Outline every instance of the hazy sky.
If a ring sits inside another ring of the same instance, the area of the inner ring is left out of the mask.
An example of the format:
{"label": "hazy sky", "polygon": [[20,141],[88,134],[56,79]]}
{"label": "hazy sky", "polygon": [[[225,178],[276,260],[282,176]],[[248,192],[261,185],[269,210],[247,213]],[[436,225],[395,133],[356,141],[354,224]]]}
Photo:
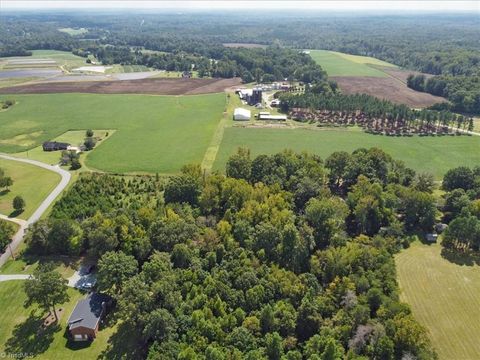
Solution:
{"label": "hazy sky", "polygon": [[76,8],[89,9],[94,8],[117,9],[186,9],[245,9],[255,9],[265,8],[306,10],[311,9],[337,10],[396,11],[450,11],[475,12],[480,13],[480,0],[474,1],[367,1],[360,0],[346,1],[296,1],[292,0],[286,1],[238,1],[234,0],[186,1],[132,1],[128,0],[118,1],[103,0],[95,1],[74,0],[66,1],[56,0],[46,1],[0,0],[0,9],[71,9]]}

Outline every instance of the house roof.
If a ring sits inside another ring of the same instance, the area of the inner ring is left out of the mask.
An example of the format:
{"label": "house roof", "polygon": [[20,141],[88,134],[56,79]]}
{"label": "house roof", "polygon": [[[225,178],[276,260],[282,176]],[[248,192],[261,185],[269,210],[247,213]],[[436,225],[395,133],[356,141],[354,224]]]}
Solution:
{"label": "house roof", "polygon": [[79,300],[74,309],[68,321],[69,329],[71,330],[75,328],[82,327],[91,329],[95,329],[102,315],[103,309],[103,304],[109,301],[110,297],[104,294],[96,293],[90,293],[85,299]]}
{"label": "house roof", "polygon": [[71,144],[67,143],[60,142],[52,141],[54,142],[46,141],[48,142],[44,142],[43,145],[45,147],[56,147],[60,146],[67,147]]}

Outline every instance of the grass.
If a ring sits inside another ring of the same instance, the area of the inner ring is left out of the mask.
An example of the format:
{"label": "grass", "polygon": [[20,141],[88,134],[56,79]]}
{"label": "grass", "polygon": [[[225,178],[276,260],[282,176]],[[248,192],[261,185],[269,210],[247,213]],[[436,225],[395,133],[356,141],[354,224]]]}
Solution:
{"label": "grass", "polygon": [[[0,192],[0,213],[7,215],[11,214],[23,219],[27,219],[38,207],[46,197],[55,187],[60,180],[60,175],[51,171],[33,165],[2,159],[0,159],[0,167],[5,171],[6,175],[13,179],[13,184],[8,191]],[[22,196],[26,203],[25,210],[19,214],[15,214],[12,205],[13,198],[18,195]]]}
{"label": "grass", "polygon": [[235,153],[238,147],[250,147],[253,156],[261,154],[272,154],[287,148],[297,151],[308,151],[319,155],[325,158],[333,152],[342,150],[350,152],[360,147],[380,147],[396,159],[405,161],[406,165],[418,171],[429,171],[439,180],[448,169],[462,165],[473,166],[480,163],[480,137],[474,136],[417,137],[389,137],[364,133],[359,129],[327,129],[323,130],[305,129],[278,129],[229,127],[225,129],[222,143],[213,167],[214,169],[223,171],[228,157]]}
{"label": "grass", "polygon": [[[225,95],[221,93],[208,95],[186,96],[113,95],[87,94],[66,94],[16,95],[12,97],[19,103],[8,111],[0,113],[0,151],[13,153],[35,148],[44,141],[54,139],[69,130],[82,130],[90,128],[116,129],[101,146],[90,154],[86,160],[86,166],[103,171],[126,173],[144,172],[175,173],[185,164],[201,162],[225,107]],[[7,94],[3,99],[12,98]]]}
{"label": "grass", "polygon": [[[18,157],[32,159],[53,165],[59,162],[61,155],[61,151],[43,152],[43,147],[40,145],[32,149],[14,154]],[[51,141],[64,142],[68,143],[74,146],[79,146],[83,144],[86,134],[86,130],[73,130],[65,132]],[[94,137],[98,139],[95,149],[100,145],[101,145],[106,138],[115,132],[115,130],[101,130],[93,129],[94,133]],[[82,161],[91,152],[85,152],[81,157]],[[68,166],[64,168],[68,170]]]}
{"label": "grass", "polygon": [[388,75],[384,72],[376,68],[369,66],[370,65],[396,67],[395,65],[370,57],[358,56],[324,50],[310,50],[310,56],[327,72],[329,76],[358,76],[387,77]]}
{"label": "grass", "polygon": [[69,288],[70,301],[60,306],[64,311],[58,326],[39,332],[44,316],[35,306],[25,309],[23,305],[26,299],[23,287],[24,281],[12,281],[0,282],[0,306],[4,311],[0,311],[0,354],[13,355],[24,353],[36,359],[65,359],[132,359],[139,358],[137,339],[134,332],[122,323],[114,323],[114,313],[108,314],[97,335],[96,339],[90,343],[77,343],[69,341],[66,333],[67,321],[77,302],[77,301],[86,296],[75,289]]}
{"label": "grass", "polygon": [[475,360],[480,358],[480,343],[478,339],[480,331],[480,270],[477,261],[475,265],[471,259],[458,257],[452,262],[441,256],[441,248],[440,244],[426,245],[417,242],[396,256],[398,278],[401,291],[401,299],[411,305],[415,318],[429,330],[431,339],[441,359],[447,360],[452,359]]}
{"label": "grass", "polygon": [[121,65],[115,64],[113,65],[108,65],[112,67],[104,72],[107,74],[118,73],[122,73],[143,72],[148,72],[153,71],[153,69],[143,65]]}
{"label": "grass", "polygon": [[100,331],[96,340],[87,346],[76,343],[69,342],[65,335],[66,323],[78,300],[85,296],[75,289],[67,289],[71,300],[67,303],[60,306],[65,310],[59,322],[59,327],[38,333],[44,315],[34,307],[25,310],[23,304],[26,298],[23,288],[23,281],[9,281],[0,283],[0,305],[2,309],[9,309],[0,313],[0,320],[2,325],[0,329],[0,351],[9,354],[27,353],[36,359],[94,359],[107,349],[109,337],[115,332],[116,327],[110,327]]}
{"label": "grass", "polygon": [[77,28],[77,29],[68,27],[70,28],[59,28],[58,31],[66,33],[72,36],[81,35],[88,32],[88,30],[84,28]]}

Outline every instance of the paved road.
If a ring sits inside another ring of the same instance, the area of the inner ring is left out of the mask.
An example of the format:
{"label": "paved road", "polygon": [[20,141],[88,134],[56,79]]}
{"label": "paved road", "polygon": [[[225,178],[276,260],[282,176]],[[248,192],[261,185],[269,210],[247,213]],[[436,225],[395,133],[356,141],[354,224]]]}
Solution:
{"label": "paved road", "polygon": [[[14,236],[10,245],[12,251],[14,252],[23,240],[26,228],[31,224],[39,220],[42,215],[48,208],[62,191],[63,191],[70,181],[71,175],[68,171],[61,169],[58,165],[56,166],[49,165],[35,160],[19,158],[0,153],[0,158],[8,160],[16,161],[25,163],[40,167],[57,173],[61,176],[61,180],[57,186],[54,189],[44,200],[27,221],[19,219],[11,218],[1,215],[0,218],[14,222],[20,225],[20,228]],[[0,268],[8,260],[11,255],[9,248],[5,253],[0,256]]]}

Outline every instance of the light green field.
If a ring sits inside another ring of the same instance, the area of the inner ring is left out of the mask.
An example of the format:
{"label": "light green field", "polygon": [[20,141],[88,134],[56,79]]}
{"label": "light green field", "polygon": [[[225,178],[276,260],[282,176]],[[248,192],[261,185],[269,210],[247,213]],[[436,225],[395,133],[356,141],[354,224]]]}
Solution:
{"label": "light green field", "polygon": [[72,36],[81,35],[88,32],[88,30],[84,28],[76,28],[78,29],[72,28],[59,28],[58,31],[66,33]]}
{"label": "light green field", "polygon": [[120,73],[143,72],[148,72],[153,70],[153,69],[143,65],[120,65],[116,64],[114,65],[108,65],[112,67],[104,72],[107,74]]}
{"label": "light green field", "polygon": [[42,313],[34,308],[24,309],[23,304],[26,298],[23,288],[23,281],[8,281],[0,283],[0,306],[3,310],[0,314],[0,353],[30,353],[34,359],[95,359],[108,348],[108,340],[116,330],[115,326],[100,330],[95,341],[86,347],[78,343],[67,343],[67,338],[65,337],[66,323],[78,300],[85,296],[73,289],[69,289],[70,301],[62,306],[65,310],[59,322],[61,327],[55,331],[38,332],[42,322]]}
{"label": "light green field", "polygon": [[475,136],[435,137],[389,137],[364,133],[359,129],[344,130],[340,129],[311,130],[305,129],[282,129],[252,128],[231,127],[225,129],[223,140],[214,165],[214,169],[224,171],[227,159],[241,146],[250,148],[253,156],[261,154],[272,154],[287,148],[297,151],[308,151],[319,155],[325,158],[333,152],[342,150],[350,152],[360,147],[377,147],[381,148],[395,158],[403,161],[415,170],[431,172],[439,180],[448,169],[462,165],[472,166],[480,164],[480,137]]}
{"label": "light green field", "polygon": [[[15,154],[16,157],[32,159],[46,163],[51,165],[55,165],[59,163],[61,155],[61,151],[55,151],[47,152],[43,151],[42,144],[32,149]],[[51,140],[53,141],[70,143],[70,145],[80,147],[84,142],[86,134],[86,130],[71,130],[73,131],[68,131]],[[103,141],[116,131],[114,130],[101,130],[93,129],[95,138],[98,140],[94,150],[103,143]],[[85,152],[80,159],[83,160],[90,152]]]}
{"label": "light green field", "polygon": [[411,305],[415,318],[421,323],[426,326],[429,331],[432,342],[438,353],[441,360],[450,360],[454,359],[471,360],[480,359],[480,267],[476,264],[461,265],[447,260],[441,256],[441,248],[440,244],[426,245],[417,242],[396,256],[398,279],[401,291],[401,299]]}
{"label": "light green field", "polygon": [[37,208],[49,193],[53,190],[60,180],[60,175],[51,171],[35,166],[8,160],[0,159],[0,167],[5,171],[6,175],[13,179],[13,184],[10,188],[10,191],[5,193],[0,192],[0,213],[6,215],[10,215],[14,210],[12,206],[12,201],[15,196],[19,195],[23,197],[26,203],[26,208],[22,213],[15,216],[26,220]]}
{"label": "light green field", "polygon": [[[85,94],[14,95],[18,104],[8,111],[0,113],[0,151],[9,152],[20,152],[36,147],[44,141],[53,139],[69,130],[93,128],[116,129],[100,147],[89,154],[85,164],[90,168],[113,172],[143,172],[176,173],[184,164],[201,162],[225,107],[225,94],[216,94],[189,96],[109,95]],[[0,98],[7,98],[12,96],[6,95]]]}
{"label": "light green field", "polygon": [[347,54],[324,50],[310,50],[310,56],[327,72],[329,76],[358,76],[387,77],[388,75],[382,71],[369,65],[393,67],[397,67],[394,65],[374,58]]}

